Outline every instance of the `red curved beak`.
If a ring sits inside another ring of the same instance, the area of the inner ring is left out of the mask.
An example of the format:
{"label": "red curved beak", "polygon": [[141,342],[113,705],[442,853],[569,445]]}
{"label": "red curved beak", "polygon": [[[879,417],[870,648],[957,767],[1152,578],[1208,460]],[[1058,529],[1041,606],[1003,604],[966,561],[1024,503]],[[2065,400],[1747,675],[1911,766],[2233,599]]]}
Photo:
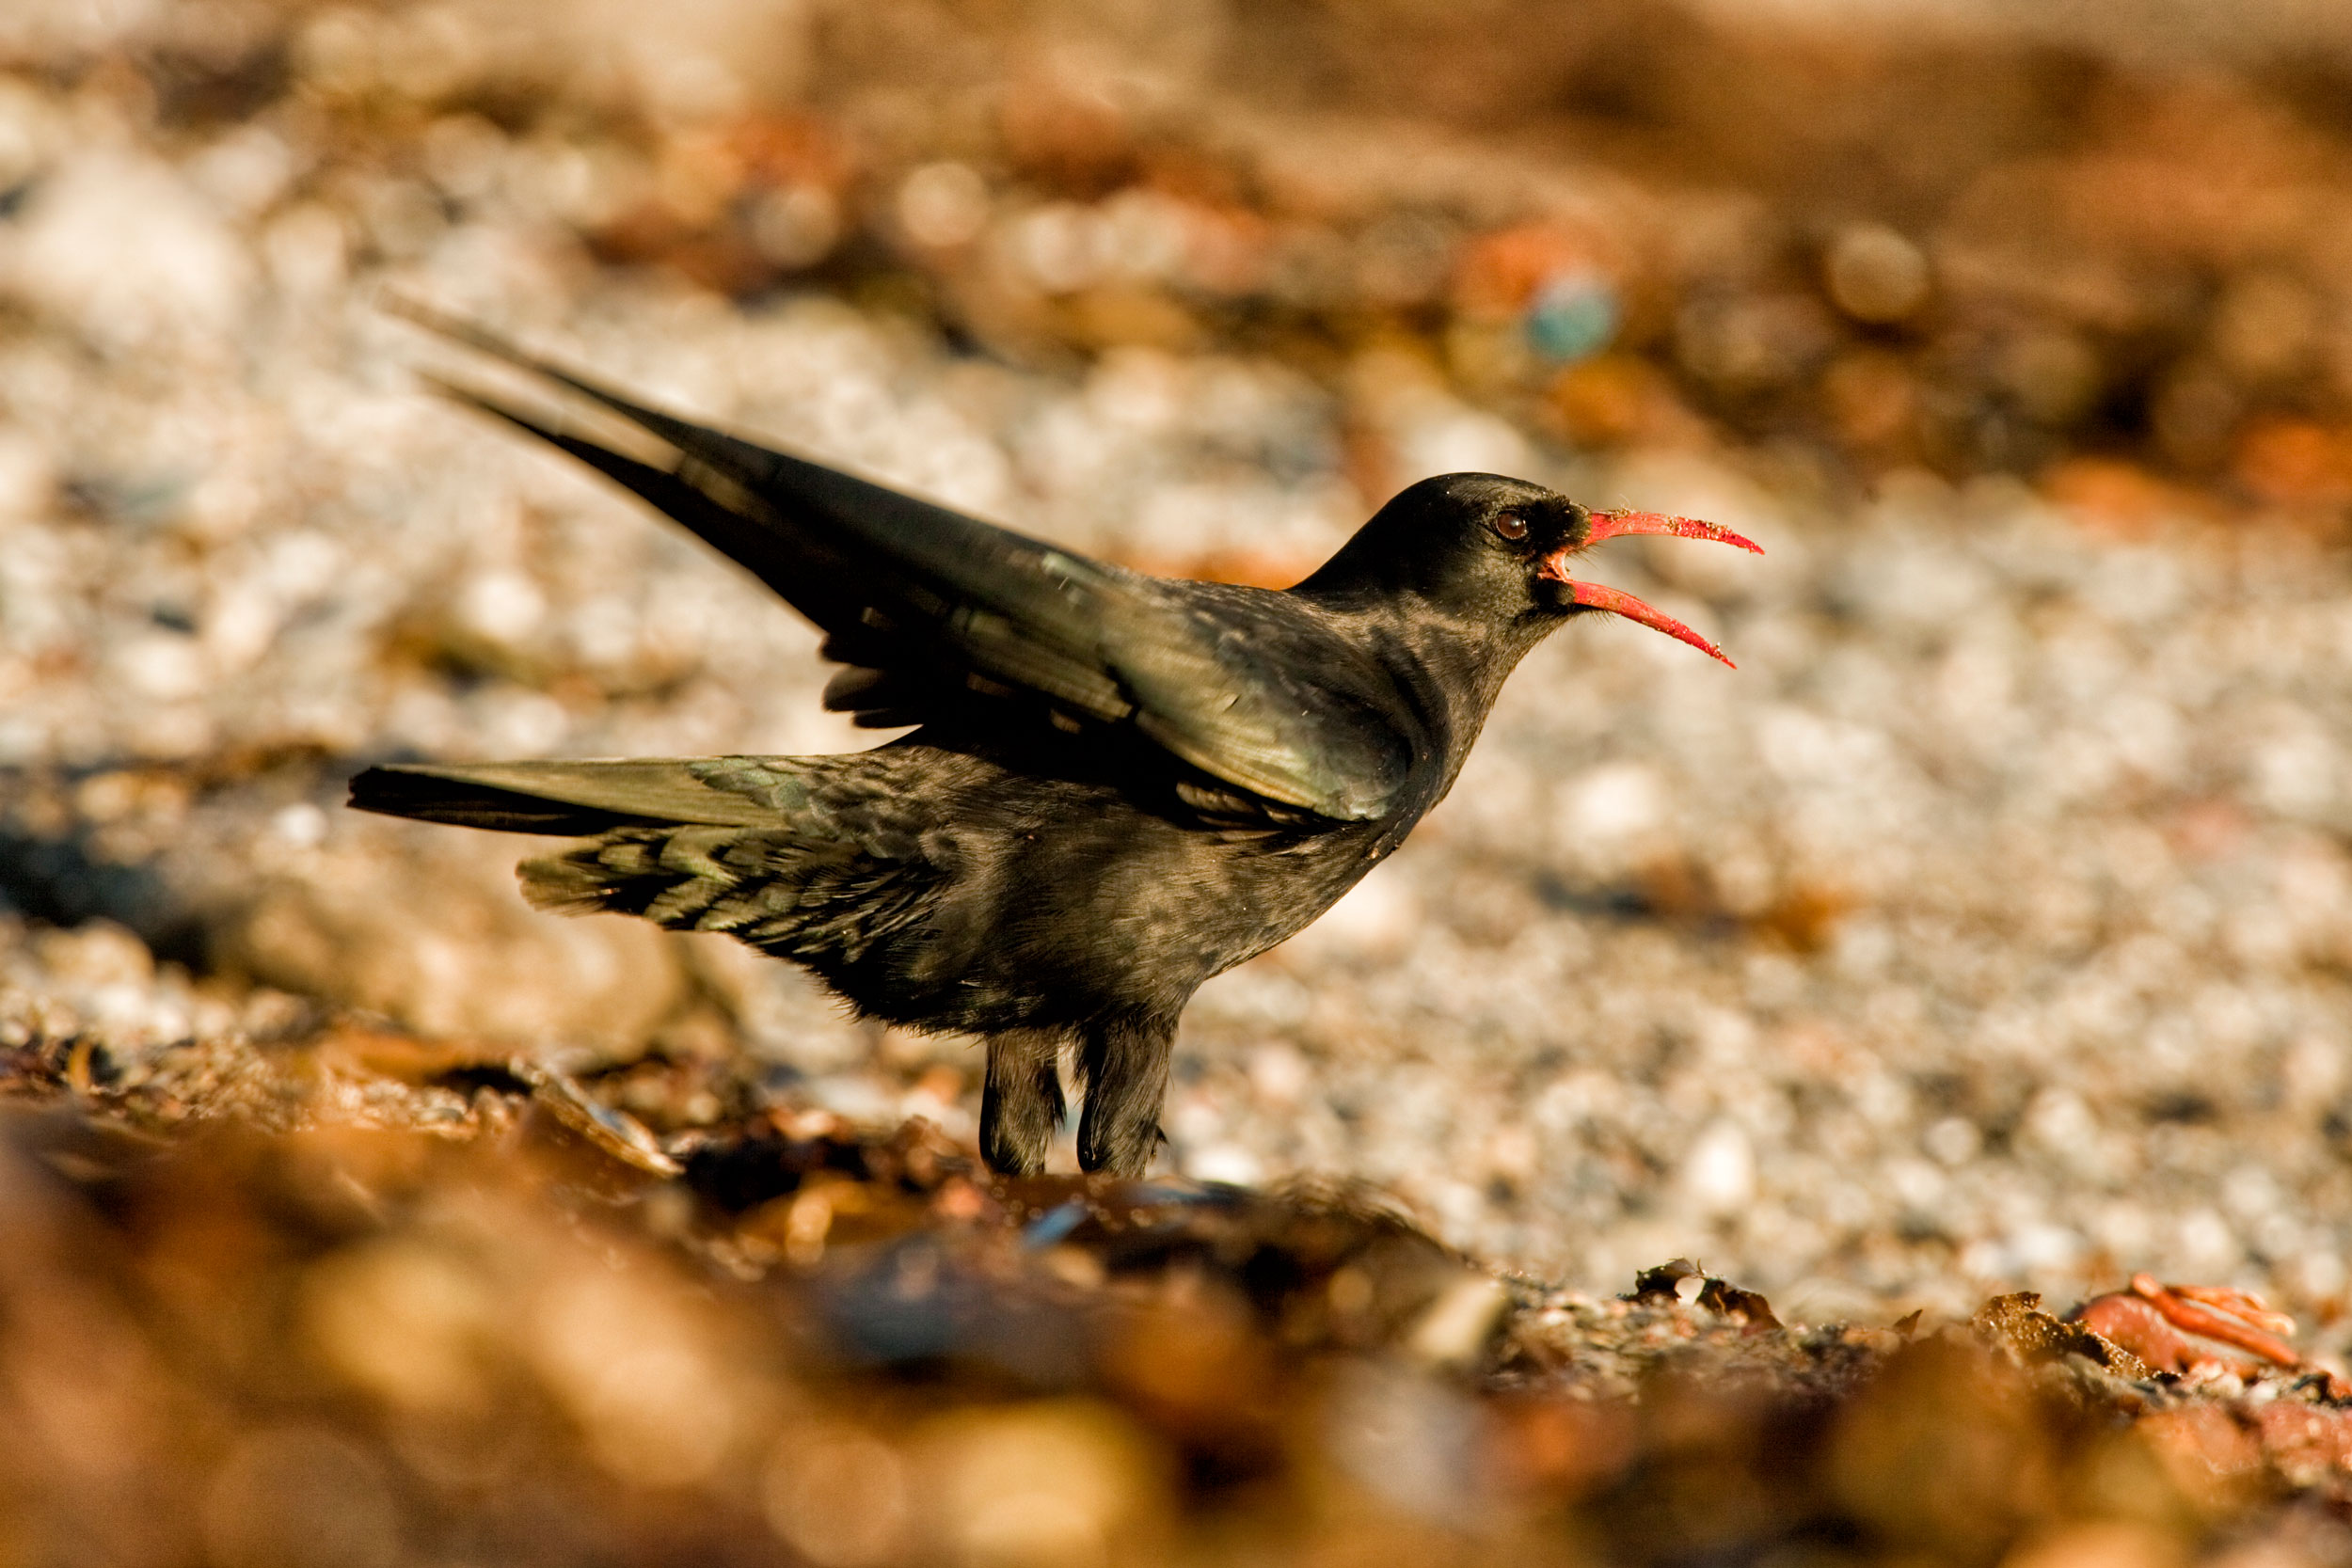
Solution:
{"label": "red curved beak", "polygon": [[[1623,616],[1693,646],[1732,668],[1737,668],[1720,648],[1685,625],[1660,612],[1629,593],[1572,578],[1568,569],[1569,557],[1579,551],[1562,550],[1545,562],[1537,576],[1565,584],[1574,602],[1582,607]],[[1700,520],[1644,512],[1614,511],[1593,513],[1588,537],[1580,550],[1619,535],[1646,534],[1702,539],[1729,544],[1760,555],[1760,546],[1730,530]]]}

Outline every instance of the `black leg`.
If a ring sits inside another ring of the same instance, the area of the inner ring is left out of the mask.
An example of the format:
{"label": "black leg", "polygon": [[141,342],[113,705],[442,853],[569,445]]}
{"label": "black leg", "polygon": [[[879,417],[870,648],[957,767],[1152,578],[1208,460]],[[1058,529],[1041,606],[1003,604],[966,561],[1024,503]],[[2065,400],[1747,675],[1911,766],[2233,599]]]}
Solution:
{"label": "black leg", "polygon": [[1085,1105],[1078,1136],[1078,1153],[1082,1169],[1130,1178],[1143,1176],[1161,1140],[1159,1118],[1164,1105],[1174,1031],[1173,1022],[1122,1021],[1089,1030],[1082,1044],[1079,1069],[1086,1087]]}
{"label": "black leg", "polygon": [[1016,1031],[991,1037],[987,1046],[987,1067],[980,1123],[980,1148],[989,1168],[1005,1175],[1025,1176],[1041,1173],[1052,1136],[1066,1112],[1057,1064],[1060,1037],[1045,1031]]}

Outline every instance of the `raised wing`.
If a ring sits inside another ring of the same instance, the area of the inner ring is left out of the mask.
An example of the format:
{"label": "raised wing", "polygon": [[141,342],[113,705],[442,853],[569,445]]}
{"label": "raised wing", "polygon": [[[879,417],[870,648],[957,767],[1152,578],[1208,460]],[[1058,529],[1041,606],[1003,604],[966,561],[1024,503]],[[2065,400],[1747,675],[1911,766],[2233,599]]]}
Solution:
{"label": "raised wing", "polygon": [[1281,594],[1155,578],[1086,558],[861,479],[644,407],[469,325],[402,303],[400,312],[577,396],[633,427],[605,441],[560,414],[527,410],[484,388],[442,384],[453,394],[562,448],[636,493],[755,575],[828,633],[825,655],[851,666],[828,688],[827,704],[879,727],[935,721],[979,695],[1033,707],[1037,722],[1131,724],[1184,763],[1264,800],[1340,821],[1379,817],[1399,800],[1413,750],[1388,717],[1395,699],[1387,676],[1371,659]]}

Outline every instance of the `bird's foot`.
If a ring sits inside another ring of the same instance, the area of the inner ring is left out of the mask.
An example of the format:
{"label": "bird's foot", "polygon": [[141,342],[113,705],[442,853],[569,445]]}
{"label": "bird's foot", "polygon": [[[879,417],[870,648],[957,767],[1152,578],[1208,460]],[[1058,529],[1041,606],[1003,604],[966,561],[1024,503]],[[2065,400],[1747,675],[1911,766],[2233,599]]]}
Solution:
{"label": "bird's foot", "polygon": [[2224,1372],[2249,1377],[2270,1367],[2296,1367],[2302,1359],[2284,1337],[2295,1332],[2293,1319],[2269,1309],[2260,1295],[2226,1287],[2163,1285],[2145,1273],[2135,1275],[2127,1291],[2106,1293],[2088,1302],[2074,1314],[2082,1324],[2132,1353],[2156,1370],[2186,1375]]}

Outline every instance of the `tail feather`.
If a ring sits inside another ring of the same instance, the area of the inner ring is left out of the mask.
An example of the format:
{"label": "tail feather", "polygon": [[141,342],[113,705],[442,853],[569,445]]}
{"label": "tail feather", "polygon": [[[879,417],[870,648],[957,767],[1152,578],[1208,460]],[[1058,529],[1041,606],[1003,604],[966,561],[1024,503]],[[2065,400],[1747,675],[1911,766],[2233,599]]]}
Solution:
{"label": "tail feather", "polygon": [[671,761],[562,761],[372,768],[352,781],[352,804],[361,809],[437,822],[579,838],[587,842],[523,862],[517,870],[525,896],[536,909],[560,913],[616,912],[645,917],[667,928],[722,933],[825,973],[834,963],[857,961],[875,942],[921,917],[944,874],[922,848],[920,807],[880,784],[910,764],[888,749],[829,758],[732,757]]}
{"label": "tail feather", "polygon": [[[587,836],[623,827],[667,823],[754,828],[775,823],[778,810],[744,793],[707,782],[698,770],[722,769],[738,759],[678,760],[639,759],[621,761],[540,761],[466,765],[393,765],[368,768],[352,781],[350,804],[358,809],[437,822],[564,836]],[[755,767],[765,759],[739,759]]]}
{"label": "tail feather", "polygon": [[563,854],[532,858],[519,863],[516,870],[525,899],[534,908],[545,912],[571,916],[608,912],[641,914],[656,891],[629,870],[608,865],[600,852],[606,846],[600,843]]}
{"label": "tail feather", "polygon": [[525,896],[537,909],[561,913],[622,912],[644,917],[667,928],[725,934],[767,952],[823,966],[830,959],[857,960],[871,943],[920,916],[938,882],[937,868],[919,863],[887,862],[841,853],[841,847],[795,845],[771,834],[698,827],[621,829],[562,854],[530,859],[517,867]]}
{"label": "tail feather", "polygon": [[401,768],[370,768],[352,780],[349,805],[358,810],[430,822],[504,832],[571,837],[588,836],[646,820],[638,815],[558,800],[438,772]]}

